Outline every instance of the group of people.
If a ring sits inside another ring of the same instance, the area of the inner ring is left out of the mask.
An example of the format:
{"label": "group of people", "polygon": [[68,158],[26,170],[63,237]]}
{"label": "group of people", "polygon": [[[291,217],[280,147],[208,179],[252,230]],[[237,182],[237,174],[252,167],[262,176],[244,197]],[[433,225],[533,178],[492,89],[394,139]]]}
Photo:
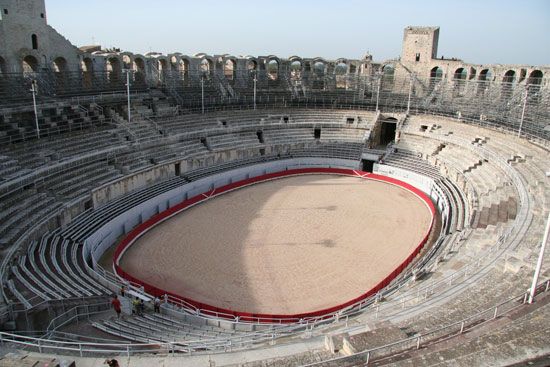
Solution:
{"label": "group of people", "polygon": [[[136,297],[132,301],[132,314],[142,316],[145,309],[145,305],[144,300],[139,298],[140,297]],[[122,311],[122,307],[121,302],[117,295],[115,294],[111,303],[116,313],[119,319]],[[156,313],[160,313],[161,300],[156,296],[153,302],[154,312]],[[126,289],[124,285],[120,292],[123,298],[126,294]]]}

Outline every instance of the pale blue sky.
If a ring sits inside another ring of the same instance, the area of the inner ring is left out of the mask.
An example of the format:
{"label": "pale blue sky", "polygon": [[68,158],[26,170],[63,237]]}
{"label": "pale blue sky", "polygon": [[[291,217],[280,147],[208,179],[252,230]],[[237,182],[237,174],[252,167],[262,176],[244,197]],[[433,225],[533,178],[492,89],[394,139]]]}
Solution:
{"label": "pale blue sky", "polygon": [[304,57],[320,56],[331,59],[340,57],[361,58],[368,50],[379,61],[400,55],[404,27],[411,25],[441,26],[438,56],[457,57],[473,63],[516,63],[538,65],[550,65],[550,0],[375,0],[284,0],[268,1],[232,0],[228,1],[144,0],[90,0],[86,1],[46,0],[49,23],[77,46],[99,43],[107,47],[116,46],[128,51],[144,53],[152,50],[165,53],[180,52],[190,55],[197,53],[245,55],[276,55],[282,57],[297,55]]}

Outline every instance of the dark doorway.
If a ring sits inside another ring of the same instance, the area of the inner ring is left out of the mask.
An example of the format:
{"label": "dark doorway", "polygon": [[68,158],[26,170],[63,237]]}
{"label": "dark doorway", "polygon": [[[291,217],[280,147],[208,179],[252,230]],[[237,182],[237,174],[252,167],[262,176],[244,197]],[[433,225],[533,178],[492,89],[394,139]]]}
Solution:
{"label": "dark doorway", "polygon": [[263,144],[265,143],[263,132],[264,131],[257,131],[257,137],[260,143]]}
{"label": "dark doorway", "polygon": [[314,138],[318,140],[321,138],[321,129],[319,128],[315,128],[314,131]]}
{"label": "dark doorway", "polygon": [[390,118],[382,122],[380,140],[380,145],[385,146],[394,141],[395,140],[395,136],[397,125],[397,120],[393,119],[394,118]]}
{"label": "dark doorway", "polygon": [[375,161],[367,160],[362,160],[362,171],[372,173]]}
{"label": "dark doorway", "polygon": [[175,166],[175,176],[180,176],[181,174],[181,163],[176,163]]}

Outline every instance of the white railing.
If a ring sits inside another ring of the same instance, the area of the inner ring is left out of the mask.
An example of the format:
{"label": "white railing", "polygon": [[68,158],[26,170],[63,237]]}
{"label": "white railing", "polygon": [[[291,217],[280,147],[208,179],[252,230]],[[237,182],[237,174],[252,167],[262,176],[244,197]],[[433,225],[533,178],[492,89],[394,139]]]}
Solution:
{"label": "white railing", "polygon": [[[210,353],[217,351],[225,352],[247,348],[256,343],[270,342],[274,343],[277,338],[292,335],[297,338],[311,338],[315,325],[295,325],[284,329],[275,329],[218,339],[193,341],[183,340],[175,342],[155,343],[106,343],[50,340],[45,338],[37,338],[14,333],[0,332],[0,344],[6,343],[24,346],[37,349],[41,353],[58,353],[75,352],[82,356],[87,355],[124,354],[128,356],[153,352],[157,355],[167,355],[182,352],[188,355]],[[460,335],[486,323],[503,316],[523,306],[527,300],[528,293],[526,292],[498,303],[493,306],[450,324],[430,330],[426,332],[352,355],[314,363],[307,366],[321,366],[326,363],[360,361],[367,363],[375,358],[382,358],[395,353],[414,348],[419,349],[422,343],[445,340]],[[98,311],[79,312],[85,310],[87,306],[80,306],[72,309],[57,318],[66,320],[59,322],[52,320],[47,335],[66,323],[68,319],[73,320],[80,317],[88,317]],[[537,291],[537,297],[542,293],[550,290],[550,279],[538,284]],[[325,326],[333,328],[335,323],[347,323],[350,317],[331,319],[333,323]]]}

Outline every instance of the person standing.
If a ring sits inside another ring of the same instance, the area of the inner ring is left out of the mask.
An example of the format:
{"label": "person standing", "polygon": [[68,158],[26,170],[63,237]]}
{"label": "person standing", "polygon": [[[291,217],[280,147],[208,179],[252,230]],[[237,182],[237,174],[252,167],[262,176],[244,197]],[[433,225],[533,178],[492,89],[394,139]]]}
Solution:
{"label": "person standing", "polygon": [[139,310],[140,304],[138,297],[134,297],[136,298],[132,301],[133,310],[132,313],[137,315],[139,314]]}
{"label": "person standing", "polygon": [[139,302],[138,309],[138,316],[143,316],[144,308],[145,308],[144,301],[142,298]]}
{"label": "person standing", "polygon": [[121,303],[116,294],[115,294],[111,303],[117,315],[117,318],[120,318],[121,310]]}
{"label": "person standing", "polygon": [[161,303],[159,298],[157,297],[155,297],[154,302],[154,312],[156,313],[160,313],[160,303]]}

